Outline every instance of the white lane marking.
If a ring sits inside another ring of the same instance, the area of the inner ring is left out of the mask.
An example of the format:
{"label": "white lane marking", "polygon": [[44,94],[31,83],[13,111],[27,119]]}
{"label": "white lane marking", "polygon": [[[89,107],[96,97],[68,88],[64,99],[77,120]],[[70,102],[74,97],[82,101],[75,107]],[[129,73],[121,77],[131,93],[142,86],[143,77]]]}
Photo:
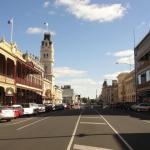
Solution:
{"label": "white lane marking", "polygon": [[143,122],[150,123],[150,121],[146,120],[143,120]]}
{"label": "white lane marking", "polygon": [[102,148],[90,146],[80,145],[75,144],[73,148],[73,149],[78,150],[111,150],[113,149]]}
{"label": "white lane marking", "polygon": [[30,120],[34,118],[29,118],[27,119],[13,123],[9,124],[6,125],[12,125],[19,124],[23,122],[29,121]]}
{"label": "white lane marking", "polygon": [[101,117],[81,117],[82,118],[92,119],[96,119],[97,118],[97,119]]}
{"label": "white lane marking", "polygon": [[37,123],[47,119],[48,117],[41,119],[31,123],[21,127],[16,129],[16,130],[20,130],[33,125]]}
{"label": "white lane marking", "polygon": [[100,116],[100,118],[101,116],[104,120],[109,126],[116,134],[120,139],[128,148],[130,150],[134,150],[125,140],[118,132],[105,118],[103,115],[102,115],[97,111],[96,111]]}
{"label": "white lane marking", "polygon": [[80,122],[80,124],[85,124],[98,125],[106,125],[106,123],[102,123],[92,122]]}
{"label": "white lane marking", "polygon": [[76,123],[72,136],[68,145],[67,150],[70,150],[75,136],[77,129],[81,116],[82,112],[81,112]]}

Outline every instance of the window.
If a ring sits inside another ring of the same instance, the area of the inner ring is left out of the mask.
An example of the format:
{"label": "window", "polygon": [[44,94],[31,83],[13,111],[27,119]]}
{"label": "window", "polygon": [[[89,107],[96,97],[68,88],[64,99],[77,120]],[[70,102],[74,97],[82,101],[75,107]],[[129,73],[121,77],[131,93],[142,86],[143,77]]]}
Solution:
{"label": "window", "polygon": [[150,81],[150,70],[146,71],[146,80],[147,82]]}
{"label": "window", "polygon": [[145,83],[146,81],[146,72],[145,72],[141,74],[141,83]]}
{"label": "window", "polygon": [[138,84],[141,84],[141,75],[138,75]]}

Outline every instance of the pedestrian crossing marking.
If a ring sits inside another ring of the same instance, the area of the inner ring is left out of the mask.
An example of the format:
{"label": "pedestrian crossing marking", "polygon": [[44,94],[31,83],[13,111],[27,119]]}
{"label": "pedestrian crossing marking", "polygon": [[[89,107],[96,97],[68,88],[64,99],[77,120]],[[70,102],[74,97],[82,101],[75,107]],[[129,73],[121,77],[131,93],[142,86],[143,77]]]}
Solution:
{"label": "pedestrian crossing marking", "polygon": [[111,149],[103,148],[90,146],[82,145],[80,145],[74,144],[73,149],[76,150],[113,150]]}
{"label": "pedestrian crossing marking", "polygon": [[93,119],[100,119],[100,117],[83,117],[81,118]]}
{"label": "pedestrian crossing marking", "polygon": [[85,124],[98,125],[106,125],[106,123],[102,123],[92,122],[80,122],[80,124]]}

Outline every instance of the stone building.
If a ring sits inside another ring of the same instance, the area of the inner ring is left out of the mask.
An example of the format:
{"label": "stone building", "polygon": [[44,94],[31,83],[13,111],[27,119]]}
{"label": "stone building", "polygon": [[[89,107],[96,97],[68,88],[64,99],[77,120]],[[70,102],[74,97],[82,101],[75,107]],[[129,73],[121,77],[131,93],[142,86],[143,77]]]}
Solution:
{"label": "stone building", "polygon": [[71,104],[74,103],[75,99],[75,96],[74,91],[71,87],[70,85],[64,85],[62,88],[61,86],[62,90],[63,103],[67,103]]}
{"label": "stone building", "polygon": [[18,49],[15,43],[7,43],[3,38],[0,42],[0,93],[0,103],[10,105],[15,103],[34,102],[38,103],[42,103],[42,80],[44,72],[42,66],[37,58],[31,56],[26,53],[24,54]]}
{"label": "stone building", "polygon": [[107,104],[111,104],[117,102],[118,100],[118,85],[116,80],[113,80],[112,83],[112,85],[108,85],[107,82],[108,81],[104,81],[101,94],[100,98],[103,102],[103,103]]}
{"label": "stone building", "polygon": [[133,70],[132,72],[126,73],[122,73],[117,76],[118,80],[118,102],[135,102],[135,77],[134,79],[135,74]]}
{"label": "stone building", "polygon": [[5,105],[9,105],[17,103],[27,103],[31,102],[40,103],[50,103],[54,101],[55,101],[56,104],[58,99],[60,102],[62,98],[62,90],[59,88],[55,88],[54,85],[53,65],[54,61],[54,51],[51,39],[50,33],[44,33],[44,40],[42,41],[41,50],[41,58],[40,60],[36,57],[30,54],[26,53],[22,53],[20,49],[18,49],[16,44],[14,43],[7,43],[4,39],[0,40],[0,95],[0,104]]}
{"label": "stone building", "polygon": [[62,95],[63,91],[59,86],[55,85],[54,87],[54,91],[55,95],[54,96],[53,103],[58,104],[62,103],[63,99]]}
{"label": "stone building", "polygon": [[43,85],[44,83],[43,88],[44,88],[43,91],[44,92],[43,95],[43,99],[45,103],[53,103],[55,95],[55,90],[56,92],[54,85],[55,85],[54,83],[54,79],[55,79],[53,71],[54,59],[54,52],[53,43],[51,39],[51,34],[49,32],[45,32],[47,33],[44,33],[44,37],[41,43],[40,57],[40,61],[44,68],[44,77],[45,79],[43,81]]}
{"label": "stone building", "polygon": [[128,73],[121,73],[117,76],[118,82],[118,102],[124,102],[125,100],[125,80],[124,82],[126,75],[127,77]]}
{"label": "stone building", "polygon": [[145,101],[150,102],[150,32],[148,32],[148,33],[135,48],[134,50],[135,58],[135,66],[136,82],[136,89],[137,101],[141,102]]}
{"label": "stone building", "polygon": [[132,71],[128,73],[125,78],[124,81],[125,87],[124,85],[125,89],[124,87],[125,93],[125,102],[135,102],[136,100],[135,85],[135,73],[136,72]]}

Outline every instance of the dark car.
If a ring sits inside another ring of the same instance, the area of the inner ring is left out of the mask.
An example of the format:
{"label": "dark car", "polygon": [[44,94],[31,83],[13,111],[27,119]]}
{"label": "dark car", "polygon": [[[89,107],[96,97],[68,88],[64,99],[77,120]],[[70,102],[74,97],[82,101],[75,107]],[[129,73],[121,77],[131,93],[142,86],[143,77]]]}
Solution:
{"label": "dark car", "polygon": [[56,104],[54,108],[56,109],[54,110],[64,110],[65,108],[63,104]]}
{"label": "dark car", "polygon": [[54,106],[53,104],[45,104],[45,111],[48,112],[53,111],[55,107]]}

